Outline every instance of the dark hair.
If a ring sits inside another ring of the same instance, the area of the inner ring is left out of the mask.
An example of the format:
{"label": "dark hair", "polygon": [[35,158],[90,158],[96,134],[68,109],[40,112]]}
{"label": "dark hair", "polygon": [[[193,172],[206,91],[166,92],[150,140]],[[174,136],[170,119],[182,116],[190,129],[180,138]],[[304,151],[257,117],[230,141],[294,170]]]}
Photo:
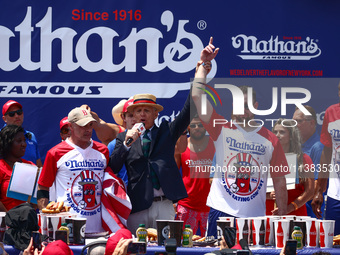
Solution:
{"label": "dark hair", "polygon": [[[313,107],[308,105],[302,105],[311,113],[311,117],[310,115],[304,115],[306,119],[311,119],[315,121],[315,124],[317,124],[317,120],[316,113]],[[296,106],[295,111],[299,110],[302,111],[297,107]]]}
{"label": "dark hair", "polygon": [[[241,86],[239,87],[241,91],[242,91],[244,95],[248,95],[248,88],[251,88],[248,86],[242,85],[244,86]],[[256,101],[256,92],[252,87],[252,98],[254,104]]]}
{"label": "dark hair", "polygon": [[14,137],[20,132],[25,133],[23,127],[15,125],[6,125],[0,132],[0,156],[3,158],[7,157],[10,152],[12,144],[13,144]]}

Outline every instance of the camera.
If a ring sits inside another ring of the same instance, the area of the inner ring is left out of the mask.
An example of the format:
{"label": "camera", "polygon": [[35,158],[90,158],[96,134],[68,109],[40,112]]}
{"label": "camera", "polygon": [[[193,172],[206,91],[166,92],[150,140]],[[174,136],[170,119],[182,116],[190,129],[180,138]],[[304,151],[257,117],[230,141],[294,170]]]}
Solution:
{"label": "camera", "polygon": [[127,254],[145,254],[146,252],[146,243],[144,242],[132,242],[128,244]]}
{"label": "camera", "polygon": [[297,244],[297,240],[290,239],[286,241],[285,251],[285,255],[296,255]]}
{"label": "camera", "polygon": [[37,231],[32,231],[33,243],[33,248],[36,249],[36,248],[40,251],[42,249],[41,240],[41,234]]}
{"label": "camera", "polygon": [[165,246],[165,250],[166,250],[168,255],[176,255],[177,246],[177,242],[175,238],[169,238],[164,241]]}

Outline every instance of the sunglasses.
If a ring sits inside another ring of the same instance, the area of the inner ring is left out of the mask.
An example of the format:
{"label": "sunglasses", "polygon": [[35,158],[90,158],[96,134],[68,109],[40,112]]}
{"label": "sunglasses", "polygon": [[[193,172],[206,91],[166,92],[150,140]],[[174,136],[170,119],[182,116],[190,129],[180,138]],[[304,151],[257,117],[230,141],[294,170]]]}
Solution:
{"label": "sunglasses", "polygon": [[190,128],[194,129],[192,128],[198,128],[196,127],[201,128],[203,128],[203,124],[199,123],[195,124],[191,124],[190,125],[189,124]]}
{"label": "sunglasses", "polygon": [[22,115],[23,111],[24,110],[20,109],[16,111],[13,111],[5,113],[5,115],[9,115],[10,117],[14,117],[16,113],[18,116]]}
{"label": "sunglasses", "polygon": [[60,133],[63,134],[68,134],[69,130],[68,128],[64,128],[62,129],[61,129]]}

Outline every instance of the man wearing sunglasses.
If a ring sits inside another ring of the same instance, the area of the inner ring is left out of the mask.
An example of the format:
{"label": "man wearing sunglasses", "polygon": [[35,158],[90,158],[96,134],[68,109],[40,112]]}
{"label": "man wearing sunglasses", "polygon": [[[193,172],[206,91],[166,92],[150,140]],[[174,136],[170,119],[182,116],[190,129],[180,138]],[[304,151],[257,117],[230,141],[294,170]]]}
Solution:
{"label": "man wearing sunglasses", "polygon": [[[3,117],[2,115],[3,120],[6,124],[4,125],[13,125],[22,126],[24,119],[24,115],[23,111],[22,106],[21,104],[13,100],[8,100],[3,106],[2,111]],[[37,165],[39,167],[43,166],[42,165],[40,154],[38,147],[38,144],[35,136],[32,132],[25,130],[25,136],[27,145],[25,155],[23,158],[27,160],[31,161]]]}
{"label": "man wearing sunglasses", "polygon": [[210,174],[209,170],[215,153],[215,149],[213,141],[210,137],[206,135],[206,130],[197,115],[196,115],[191,122],[188,129],[190,136],[187,140],[188,146],[184,152],[175,154],[176,160],[182,168],[182,179],[188,194],[188,197],[177,202],[177,215],[178,219],[184,221],[184,225],[189,224],[195,234],[198,229],[200,229],[200,235],[204,235],[206,231],[208,216],[210,208],[206,206],[206,202],[210,189],[210,184],[209,180]]}

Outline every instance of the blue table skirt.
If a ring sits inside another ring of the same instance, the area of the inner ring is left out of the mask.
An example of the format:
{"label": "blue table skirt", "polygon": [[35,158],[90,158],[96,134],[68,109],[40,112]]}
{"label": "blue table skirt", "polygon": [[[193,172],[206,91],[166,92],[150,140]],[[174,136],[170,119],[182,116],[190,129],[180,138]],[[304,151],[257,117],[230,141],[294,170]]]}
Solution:
{"label": "blue table skirt", "polygon": [[[177,255],[182,255],[180,254],[187,255],[191,254],[198,255],[203,255],[212,251],[217,250],[217,248],[207,247],[197,247],[189,248],[177,247]],[[317,248],[305,248],[301,250],[298,250],[297,254],[312,254],[318,251],[328,252],[333,255],[334,254],[340,254],[340,248],[323,249]],[[276,254],[280,254],[280,249],[271,248],[255,249],[250,247],[252,251],[253,255],[261,255]],[[148,246],[146,255],[154,255],[155,252],[165,252],[165,246]],[[19,255],[20,251],[11,246],[5,245],[6,252],[10,255]],[[74,255],[80,255],[83,246],[70,246],[71,250],[73,251]]]}

